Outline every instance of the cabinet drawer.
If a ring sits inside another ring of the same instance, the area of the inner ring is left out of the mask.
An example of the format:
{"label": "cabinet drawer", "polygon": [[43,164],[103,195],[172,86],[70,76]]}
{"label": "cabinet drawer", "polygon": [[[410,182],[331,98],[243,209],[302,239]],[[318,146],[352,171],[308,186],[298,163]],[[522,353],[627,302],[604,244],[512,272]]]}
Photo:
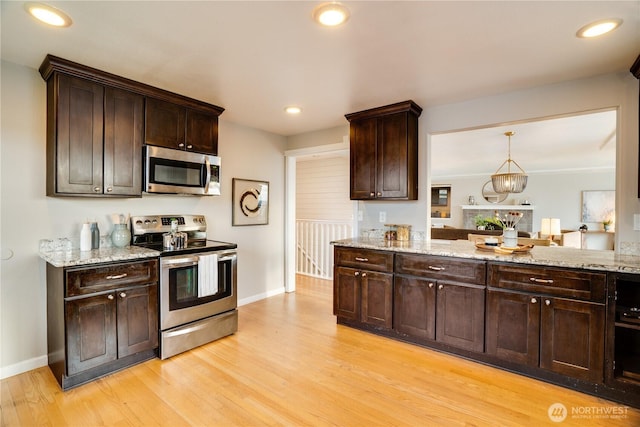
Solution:
{"label": "cabinet drawer", "polygon": [[103,291],[135,285],[147,284],[157,282],[158,274],[158,262],[155,258],[150,260],[104,265],[98,267],[88,268],[87,267],[70,269],[66,270],[66,288],[65,297],[69,297],[88,294]]}
{"label": "cabinet drawer", "polygon": [[425,255],[398,254],[396,258],[395,265],[395,273],[432,278],[436,280],[441,280],[445,279],[450,280],[481,285],[485,285],[486,269],[486,263],[483,261]]}
{"label": "cabinet drawer", "polygon": [[393,270],[393,253],[387,252],[370,250],[366,249],[336,247],[334,255],[336,265],[375,271],[392,272]]}
{"label": "cabinet drawer", "polygon": [[605,303],[605,295],[606,273],[595,273],[578,270],[546,267],[525,266],[514,264],[489,264],[488,285],[494,287],[538,293],[554,296],[567,297]]}

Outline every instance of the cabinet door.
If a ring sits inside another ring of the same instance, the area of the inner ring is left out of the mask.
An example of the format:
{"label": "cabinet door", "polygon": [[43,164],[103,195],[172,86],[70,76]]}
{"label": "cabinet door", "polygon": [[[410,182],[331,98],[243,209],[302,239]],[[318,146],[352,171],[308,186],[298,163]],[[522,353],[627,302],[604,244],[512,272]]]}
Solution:
{"label": "cabinet door", "polygon": [[105,90],[104,133],[104,193],[115,195],[141,196],[142,190],[142,153],[144,113],[144,100],[142,96],[121,90],[107,87]]}
{"label": "cabinet door", "polygon": [[388,329],[392,329],[393,299],[393,275],[388,273],[383,273],[368,271],[362,271],[360,274],[362,290],[361,291],[361,320],[366,323],[371,325],[383,327]]}
{"label": "cabinet door", "polygon": [[157,305],[158,307],[157,290],[156,285],[125,289],[117,292],[117,316],[118,357],[122,357],[142,351],[156,348],[158,344],[158,337],[159,331]]}
{"label": "cabinet door", "polygon": [[400,113],[381,117],[377,119],[377,167],[376,194],[377,198],[395,198],[406,199],[408,196],[408,169],[409,151],[407,136],[407,113]]}
{"label": "cabinet door", "polygon": [[604,343],[605,329],[604,325],[605,313],[605,305],[557,298],[544,298],[541,313],[540,356],[540,366],[557,373],[594,382],[602,382],[604,370]]}
{"label": "cabinet door", "polygon": [[52,180],[55,173],[55,185],[48,185],[48,190],[55,192],[49,195],[62,193],[73,194],[102,194],[103,164],[103,98],[104,90],[102,86],[89,81],[61,74],[57,76],[58,81],[57,114],[49,111],[49,115],[54,115],[56,132],[53,137],[49,136],[50,141],[54,137],[55,145],[55,165],[50,166],[56,171],[48,170],[48,179]]}
{"label": "cabinet door", "polygon": [[217,156],[218,150],[218,116],[199,112],[192,110],[187,110],[186,121],[186,149],[188,150]]}
{"label": "cabinet door", "polygon": [[353,200],[363,200],[376,198],[375,188],[376,186],[376,144],[377,120],[373,118],[351,122],[350,129],[350,197]]}
{"label": "cabinet door", "polygon": [[185,128],[186,110],[185,108],[175,104],[147,97],[146,101],[145,124],[145,140],[146,144],[176,149],[185,149]]}
{"label": "cabinet door", "polygon": [[542,302],[540,297],[522,293],[488,290],[487,295],[486,332],[486,352],[505,360],[537,367],[539,362],[540,307]]}
{"label": "cabinet door", "polygon": [[435,326],[436,322],[436,290],[435,281],[406,276],[400,276],[396,275],[394,282],[394,305],[393,328],[400,332],[416,338],[435,340],[436,334]]}
{"label": "cabinet door", "polygon": [[116,314],[116,302],[113,293],[67,301],[65,305],[67,352],[67,375],[72,375],[117,359]]}
{"label": "cabinet door", "polygon": [[334,271],[334,315],[352,320],[359,320],[360,316],[360,303],[361,295],[359,271],[354,269],[343,267],[336,267]]}
{"label": "cabinet door", "polygon": [[485,291],[483,287],[443,281],[439,281],[437,285],[437,305],[436,340],[440,342],[471,351],[484,352],[484,337]]}

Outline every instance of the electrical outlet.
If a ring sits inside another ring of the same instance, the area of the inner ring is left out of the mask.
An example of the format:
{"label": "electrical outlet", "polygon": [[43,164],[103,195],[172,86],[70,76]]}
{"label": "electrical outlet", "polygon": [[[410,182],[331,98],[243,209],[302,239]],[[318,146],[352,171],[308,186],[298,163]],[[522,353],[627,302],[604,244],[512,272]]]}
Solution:
{"label": "electrical outlet", "polygon": [[386,212],[383,211],[379,213],[379,222],[384,223],[386,222]]}
{"label": "electrical outlet", "polygon": [[640,214],[634,214],[633,225],[633,230],[638,231],[640,231]]}

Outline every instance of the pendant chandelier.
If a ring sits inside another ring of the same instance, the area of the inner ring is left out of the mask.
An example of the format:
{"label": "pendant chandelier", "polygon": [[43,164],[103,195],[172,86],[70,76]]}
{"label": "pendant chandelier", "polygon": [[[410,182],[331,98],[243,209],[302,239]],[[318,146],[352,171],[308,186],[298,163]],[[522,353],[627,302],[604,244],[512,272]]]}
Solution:
{"label": "pendant chandelier", "polygon": [[[511,159],[510,150],[511,138],[516,132],[508,131],[503,134],[509,138],[508,149],[508,157],[491,177],[492,184],[495,192],[498,193],[522,193],[526,187],[528,177],[523,169],[518,164],[518,163]],[[511,172],[511,162],[519,169],[519,172]],[[507,173],[500,173],[501,169],[506,165]]]}

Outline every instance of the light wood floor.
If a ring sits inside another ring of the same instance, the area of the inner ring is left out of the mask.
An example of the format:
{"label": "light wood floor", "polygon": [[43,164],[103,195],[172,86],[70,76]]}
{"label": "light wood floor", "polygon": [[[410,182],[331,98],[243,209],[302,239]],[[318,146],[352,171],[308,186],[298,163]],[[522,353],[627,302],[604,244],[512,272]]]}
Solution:
{"label": "light wood floor", "polygon": [[[623,419],[576,418],[571,411],[601,410],[621,405],[444,354],[337,325],[331,309],[331,282],[299,277],[297,293],[272,297],[240,308],[239,333],[164,361],[152,360],[63,393],[46,367],[12,377],[1,382],[2,426],[147,426],[260,426],[265,425],[310,426],[445,426],[451,425],[502,426],[577,425],[640,426],[640,411],[629,408]],[[553,403],[562,403],[570,412],[563,423],[552,423],[546,412]]]}

